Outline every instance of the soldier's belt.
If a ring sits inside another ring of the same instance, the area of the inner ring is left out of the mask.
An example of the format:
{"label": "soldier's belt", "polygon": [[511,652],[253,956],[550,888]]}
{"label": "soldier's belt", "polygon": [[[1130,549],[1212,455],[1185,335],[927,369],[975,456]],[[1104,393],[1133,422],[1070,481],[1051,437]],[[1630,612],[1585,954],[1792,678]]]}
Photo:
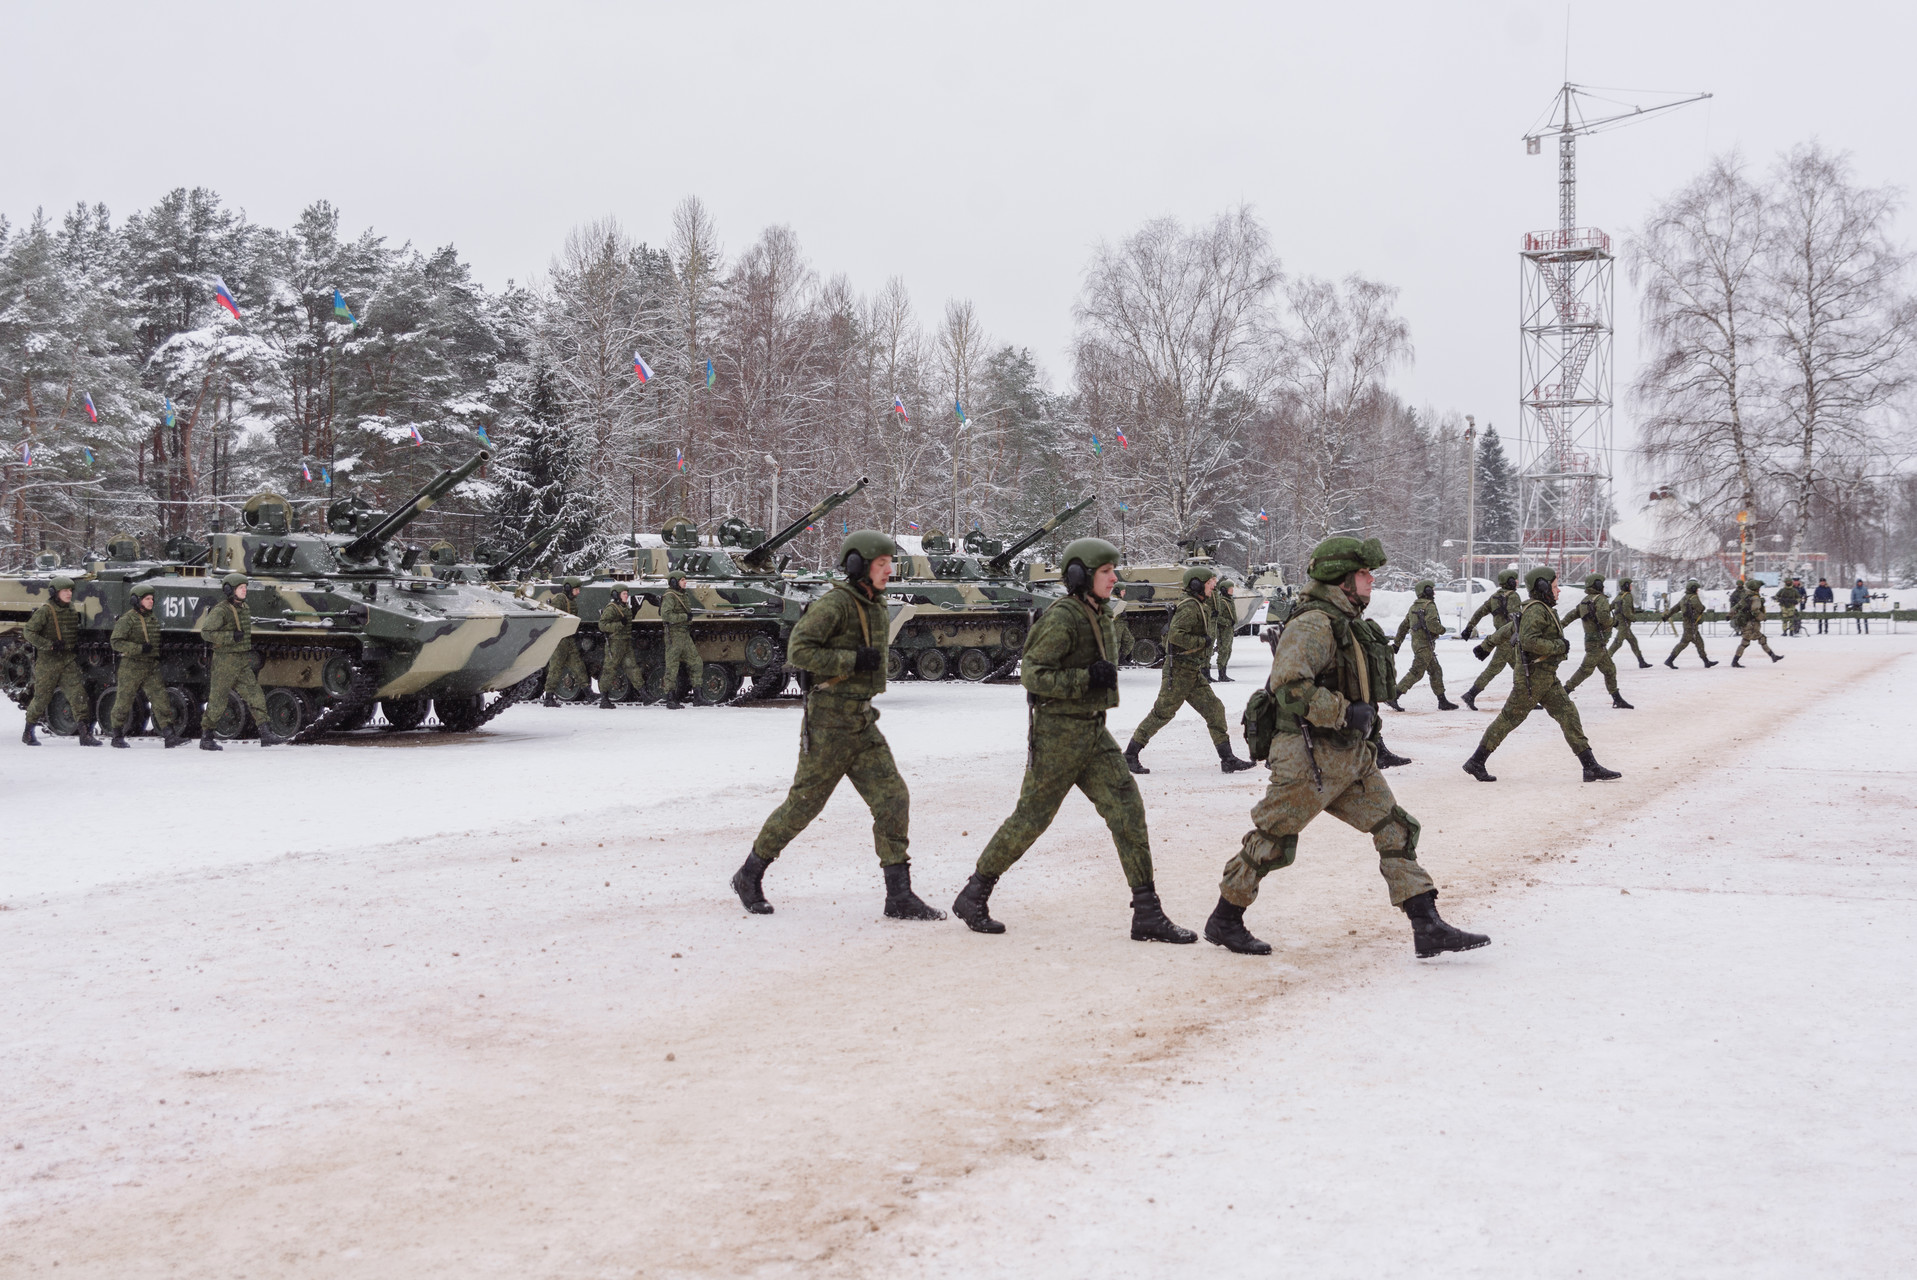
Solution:
{"label": "soldier's belt", "polygon": [[[1348,729],[1327,729],[1313,725],[1311,731],[1312,740],[1319,745],[1342,749],[1346,749],[1357,745],[1364,739],[1357,731]],[[1303,736],[1303,728],[1295,721],[1282,716],[1277,720],[1276,729],[1277,734],[1298,737]]]}

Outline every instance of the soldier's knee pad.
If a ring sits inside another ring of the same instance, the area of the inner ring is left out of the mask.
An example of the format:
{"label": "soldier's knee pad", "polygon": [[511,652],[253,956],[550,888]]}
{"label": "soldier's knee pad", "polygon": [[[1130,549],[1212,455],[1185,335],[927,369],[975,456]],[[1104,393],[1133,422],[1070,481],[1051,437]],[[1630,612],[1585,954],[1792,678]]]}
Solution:
{"label": "soldier's knee pad", "polygon": [[1404,843],[1401,849],[1389,850],[1380,849],[1380,856],[1415,860],[1421,825],[1416,819],[1400,806],[1394,804],[1388,815],[1370,831],[1376,841],[1384,838],[1391,828],[1402,829]]}
{"label": "soldier's knee pad", "polygon": [[1298,839],[1296,834],[1274,836],[1259,829],[1246,834],[1241,845],[1241,856],[1244,861],[1257,868],[1261,875],[1290,865],[1295,861]]}

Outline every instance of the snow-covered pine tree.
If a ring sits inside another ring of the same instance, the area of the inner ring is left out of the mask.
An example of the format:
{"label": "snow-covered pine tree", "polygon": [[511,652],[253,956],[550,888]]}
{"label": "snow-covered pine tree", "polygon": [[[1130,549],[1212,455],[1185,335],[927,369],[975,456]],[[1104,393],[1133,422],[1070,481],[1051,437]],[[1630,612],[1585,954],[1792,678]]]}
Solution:
{"label": "snow-covered pine tree", "polygon": [[[503,548],[512,548],[557,519],[562,524],[545,558],[564,571],[591,566],[603,559],[610,541],[602,531],[599,508],[585,482],[591,455],[584,438],[566,425],[553,371],[535,362],[517,381],[515,403],[506,423],[498,432],[498,449],[490,476],[496,494],[488,540]],[[520,572],[530,571],[532,564],[521,564]]]}
{"label": "snow-covered pine tree", "polygon": [[1495,427],[1487,426],[1477,451],[1476,537],[1478,547],[1488,553],[1516,552],[1518,540],[1518,523],[1516,481]]}

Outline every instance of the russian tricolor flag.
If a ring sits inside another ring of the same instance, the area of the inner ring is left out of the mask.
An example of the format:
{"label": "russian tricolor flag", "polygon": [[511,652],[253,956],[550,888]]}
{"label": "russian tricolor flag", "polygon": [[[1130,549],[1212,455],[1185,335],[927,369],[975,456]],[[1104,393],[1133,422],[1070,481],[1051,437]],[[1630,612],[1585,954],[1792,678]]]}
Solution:
{"label": "russian tricolor flag", "polygon": [[412,439],[416,446],[425,444],[423,437],[415,425],[409,425],[408,429]]}
{"label": "russian tricolor flag", "polygon": [[916,533],[922,530],[922,526],[919,522],[908,521],[907,524],[909,529]]}
{"label": "russian tricolor flag", "polygon": [[653,372],[644,360],[639,352],[635,351],[633,355],[633,365],[634,371],[640,383],[645,384],[653,379]]}
{"label": "russian tricolor flag", "polygon": [[1259,521],[1264,522],[1269,522],[1269,517],[1265,508],[1261,507],[1258,517]]}
{"label": "russian tricolor flag", "polygon": [[302,463],[303,481],[310,483],[313,479],[309,465]]}
{"label": "russian tricolor flag", "polygon": [[84,407],[89,416],[90,420],[97,423],[98,419],[98,413],[91,399],[90,393],[83,393],[83,399]]}
{"label": "russian tricolor flag", "polygon": [[1121,428],[1117,428],[1115,438],[1122,448],[1128,448],[1129,440]]}
{"label": "russian tricolor flag", "polygon": [[21,460],[23,465],[30,466],[33,464],[32,450],[30,442],[23,442],[22,447]]}
{"label": "russian tricolor flag", "polygon": [[241,315],[237,302],[222,277],[214,276],[215,300],[230,312],[235,319],[239,319]]}
{"label": "russian tricolor flag", "polygon": [[676,463],[676,469],[681,472],[685,471],[687,467],[687,463],[682,449],[675,449]]}
{"label": "russian tricolor flag", "polygon": [[902,402],[901,396],[895,394],[894,411],[903,418],[909,421],[909,416]]}

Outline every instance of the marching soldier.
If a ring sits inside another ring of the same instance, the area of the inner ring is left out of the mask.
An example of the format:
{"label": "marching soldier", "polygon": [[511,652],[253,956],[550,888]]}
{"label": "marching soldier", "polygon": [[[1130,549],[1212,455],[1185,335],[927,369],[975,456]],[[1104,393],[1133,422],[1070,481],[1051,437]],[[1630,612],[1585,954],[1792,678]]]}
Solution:
{"label": "marching soldier", "polygon": [[1734,668],[1741,668],[1741,656],[1752,643],[1758,644],[1774,663],[1783,657],[1771,650],[1763,631],[1763,623],[1766,611],[1760,583],[1753,579],[1749,581],[1744,596],[1732,614],[1731,620],[1741,633],[1741,642],[1734,654],[1731,664]]}
{"label": "marching soldier", "polygon": [[1605,596],[1603,575],[1594,573],[1586,578],[1586,596],[1560,620],[1563,626],[1579,619],[1583,624],[1584,658],[1571,679],[1564,685],[1566,693],[1571,693],[1594,672],[1601,672],[1615,708],[1634,709],[1622,696],[1618,686],[1616,668],[1606,646],[1613,623],[1613,613]]}
{"label": "marching soldier", "polygon": [[1139,753],[1184,705],[1190,705],[1204,719],[1218,755],[1222,772],[1229,773],[1251,768],[1251,762],[1238,759],[1233,752],[1223,704],[1209,688],[1207,674],[1213,645],[1215,616],[1210,601],[1216,576],[1210,568],[1192,565],[1182,575],[1185,597],[1175,609],[1169,627],[1159,695],[1147,716],[1134,730],[1125,753],[1126,764],[1134,775],[1151,772],[1139,761]]}
{"label": "marching soldier", "polygon": [[234,571],[222,580],[223,600],[209,611],[202,627],[202,637],[211,647],[209,699],[202,717],[201,750],[223,750],[214,739],[216,726],[235,698],[251,713],[262,748],[286,741],[270,726],[265,699],[252,664],[253,659],[250,608],[247,604],[248,580],[245,574]]}
{"label": "marching soldier", "polygon": [[682,709],[679,674],[683,669],[689,677],[689,686],[695,698],[703,684],[704,665],[691,636],[689,626],[692,616],[692,602],[684,575],[670,576],[660,608],[661,617],[666,626],[665,661],[665,685],[668,709]]}
{"label": "marching soldier", "polygon": [[1665,622],[1681,614],[1682,630],[1679,642],[1663,665],[1676,670],[1676,659],[1689,646],[1694,644],[1707,669],[1718,664],[1706,654],[1699,627],[1706,610],[1700,594],[1700,583],[1693,579],[1687,583],[1685,594],[1660,617]]}
{"label": "marching soldier", "polygon": [[1069,594],[1053,603],[1035,624],[1023,648],[1020,673],[1030,707],[1027,765],[1017,806],[987,844],[968,883],[953,904],[953,913],[976,932],[1004,933],[1004,925],[989,915],[989,898],[997,882],[1049,826],[1067,794],[1076,786],[1093,804],[1111,832],[1132,897],[1132,940],[1194,944],[1198,935],[1169,921],[1154,888],[1151,851],[1142,797],[1105,722],[1107,712],[1119,703],[1117,684],[1117,629],[1109,601],[1117,576],[1118,548],[1098,538],[1081,538],[1065,548],[1062,578]]}
{"label": "marching soldier", "polygon": [[1359,624],[1372,592],[1372,571],[1386,563],[1380,542],[1335,536],[1314,548],[1308,570],[1314,583],[1303,591],[1277,644],[1265,689],[1275,704],[1268,790],[1251,812],[1253,826],[1225,868],[1219,900],[1204,929],[1206,940],[1240,954],[1267,955],[1273,949],[1246,928],[1245,911],[1257,898],[1263,877],[1294,862],[1300,833],[1321,811],[1371,835],[1392,904],[1403,910],[1413,926],[1415,953],[1421,957],[1485,946],[1489,937],[1457,930],[1437,915],[1437,887],[1416,857],[1421,824],[1400,806],[1376,765],[1377,704],[1389,664],[1389,648],[1380,631]]}
{"label": "marching soldier", "polygon": [[1541,705],[1562,730],[1566,743],[1579,758],[1586,782],[1615,779],[1622,775],[1599,764],[1581,727],[1581,715],[1559,681],[1557,668],[1569,651],[1555,607],[1559,592],[1555,570],[1542,565],[1526,573],[1528,597],[1518,618],[1478,647],[1479,656],[1501,638],[1516,651],[1513,694],[1484,734],[1479,745],[1462,769],[1483,783],[1497,781],[1486,769],[1487,758],[1535,709]]}
{"label": "marching soldier", "polygon": [[1614,658],[1622,646],[1628,644],[1636,658],[1640,669],[1653,666],[1644,658],[1633,628],[1637,607],[1632,589],[1633,581],[1630,577],[1619,577],[1617,595],[1612,599],[1610,609],[1615,635],[1607,651]]}
{"label": "marching soldier", "polygon": [[634,656],[632,631],[634,611],[629,588],[621,584],[615,591],[599,618],[598,626],[606,641],[599,682],[600,691],[599,708],[616,709],[610,691],[621,678],[625,678],[627,688],[635,691],[643,687],[643,675]]}
{"label": "marching soldier", "polygon": [[[573,634],[561,638],[554,651],[545,672],[543,706],[552,707],[559,704],[558,692],[567,676],[572,675],[578,688],[590,690],[591,684],[590,675]],[[554,608],[577,617],[579,612],[578,600],[583,584],[579,577],[565,577],[562,583],[562,590],[554,594],[548,602]]]}
{"label": "marching soldier", "polygon": [[1798,634],[1799,622],[1799,607],[1804,599],[1799,578],[1792,577],[1786,579],[1774,594],[1773,599],[1780,609],[1780,635],[1792,638]]}
{"label": "marching soldier", "polygon": [[[1477,623],[1488,615],[1495,635],[1517,616],[1522,604],[1517,592],[1518,571],[1514,567],[1498,574],[1498,588],[1471,616],[1460,635],[1465,639],[1475,639]],[[1460,700],[1467,706],[1476,711],[1475,698],[1487,688],[1491,680],[1508,666],[1512,668],[1514,682],[1516,678],[1516,656],[1508,645],[1492,646],[1492,658]]]}
{"label": "marching soldier", "polygon": [[791,632],[787,661],[809,675],[796,774],[786,800],[768,817],[731,885],[749,912],[769,915],[774,909],[763,895],[763,874],[786,846],[819,814],[842,778],[849,778],[872,812],[874,839],[886,886],[885,916],[898,919],[939,921],[945,914],[927,905],[912,891],[908,853],[909,796],[870,700],[886,689],[885,655],[890,617],[884,589],[892,574],[896,545],[889,536],[875,530],[854,531],[840,545],[840,564],[846,576],[807,608]]}
{"label": "marching soldier", "polygon": [[1396,654],[1409,632],[1414,652],[1414,662],[1411,669],[1397,684],[1387,702],[1394,710],[1404,711],[1398,700],[1419,682],[1420,677],[1428,671],[1430,683],[1440,710],[1451,710],[1457,707],[1445,697],[1442,669],[1435,649],[1435,640],[1447,634],[1435,598],[1435,581],[1426,578],[1415,585],[1416,598],[1403,618],[1392,643],[1392,651]]}
{"label": "marching soldier", "polygon": [[116,675],[117,695],[110,714],[111,745],[116,748],[130,747],[124,736],[136,699],[144,693],[167,750],[185,741],[177,729],[173,706],[159,674],[160,665],[161,627],[158,619],[153,616],[155,589],[145,584],[133,588],[133,606],[119,616],[111,636],[111,647],[120,657]]}
{"label": "marching soldier", "polygon": [[56,692],[64,693],[69,707],[79,725],[79,743],[84,746],[102,745],[93,732],[92,717],[77,653],[82,621],[79,611],[73,606],[74,582],[67,576],[55,576],[49,581],[50,598],[33,611],[23,629],[23,636],[35,651],[33,695],[26,710],[22,741],[24,745],[40,746],[34,730],[46,714]]}
{"label": "marching soldier", "polygon": [[1214,629],[1216,649],[1215,656],[1219,682],[1230,682],[1228,670],[1238,619],[1233,593],[1233,585],[1228,579],[1218,578],[1211,601],[1215,622]]}

